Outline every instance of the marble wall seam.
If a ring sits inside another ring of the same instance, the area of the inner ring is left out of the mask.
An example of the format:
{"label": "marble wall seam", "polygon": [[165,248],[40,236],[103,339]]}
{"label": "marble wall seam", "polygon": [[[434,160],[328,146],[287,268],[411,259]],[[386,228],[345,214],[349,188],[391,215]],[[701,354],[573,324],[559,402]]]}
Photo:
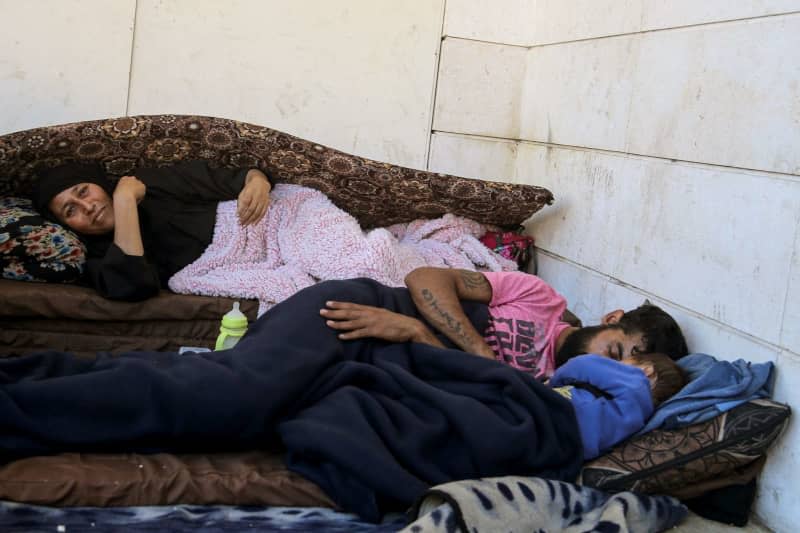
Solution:
{"label": "marble wall seam", "polygon": [[781,357],[787,357],[791,359],[796,362],[800,363],[800,353],[792,350],[786,347],[782,347],[782,351],[779,357],[779,362]]}
{"label": "marble wall seam", "polygon": [[471,42],[475,43],[499,46],[504,46],[518,48],[529,49],[535,46],[527,45],[523,45],[505,42],[488,40],[484,39],[478,39],[474,38],[455,35],[451,35],[443,34],[442,37],[443,40],[455,40]]}
{"label": "marble wall seam", "polygon": [[455,131],[467,131],[474,134],[497,136],[509,138],[519,136],[521,117],[520,96],[527,49],[519,47],[489,44],[460,39],[445,39],[442,44],[441,62],[437,88],[437,104],[434,113],[434,130]]}
{"label": "marble wall seam", "polygon": [[[436,171],[508,182],[533,184],[549,187],[556,196],[556,204],[535,215],[526,225],[537,238],[539,247],[652,295],[656,294],[695,313],[776,346],[796,346],[799,341],[798,306],[786,308],[787,294],[786,280],[792,263],[792,250],[800,250],[796,235],[800,210],[800,183],[767,174],[760,176],[744,171],[722,171],[714,166],[671,163],[662,159],[598,155],[597,151],[582,149],[555,149],[545,144],[437,132],[430,167]],[[653,234],[665,237],[666,257],[683,257],[674,267],[662,268],[659,249],[626,228],[653,224],[653,216],[647,216],[636,202],[616,201],[621,192],[653,191],[659,180],[674,181],[674,190],[649,204],[649,211],[665,209],[667,214]],[[586,176],[578,180],[607,200],[603,202],[581,201],[581,185],[570,186],[563,181],[578,173]],[[728,288],[740,286],[764,287],[746,299],[735,299]],[[800,284],[800,269],[796,265],[788,301],[796,300]],[[591,228],[603,219],[615,229],[607,238]],[[698,286],[707,287],[702,296],[687,288],[682,279],[694,279]],[[682,216],[668,216],[677,209],[689,209]],[[620,251],[632,242],[637,253]],[[739,241],[723,236],[732,233],[739,235]],[[626,212],[624,220],[611,213]],[[675,248],[684,241],[685,251]],[[632,225],[624,222],[629,219],[638,221]]]}
{"label": "marble wall seam", "polygon": [[434,129],[435,112],[437,99],[437,91],[441,66],[442,46],[445,38],[446,24],[446,20],[447,0],[442,1],[440,28],[441,26],[441,36],[438,41],[436,52],[436,58],[432,80],[430,99],[428,123],[428,131],[426,136],[425,155],[425,169],[429,171],[430,165],[432,144]]}
{"label": "marble wall seam", "polygon": [[[567,146],[578,146],[715,166],[800,176],[800,159],[794,146],[800,141],[800,102],[795,95],[800,76],[799,64],[779,51],[800,45],[800,17],[756,19],[718,29],[691,29],[645,37],[635,36],[610,42],[598,40],[526,52],[516,74],[507,73],[512,60],[518,64],[520,56],[509,47],[452,39],[443,54],[439,91],[449,86],[435,112],[434,130],[546,142]],[[493,117],[501,97],[512,99],[521,115],[513,120],[508,109]],[[477,55],[479,64],[468,64],[469,55]]]}
{"label": "marble wall seam", "polygon": [[753,176],[790,182],[800,182],[800,175],[786,173],[775,171],[743,167],[739,167],[699,161],[691,161],[662,156],[644,154],[626,151],[620,151],[588,146],[563,144],[552,142],[506,137],[502,137],[483,134],[477,134],[439,129],[432,129],[432,135],[441,134],[462,137],[470,139],[509,142],[526,145],[590,152],[594,153],[666,162],[685,165],[699,169],[712,170],[738,171]]}
{"label": "marble wall seam", "polygon": [[[536,9],[521,19],[534,27],[516,27],[511,37],[503,37],[496,27],[492,27],[492,22],[497,23],[497,19],[489,22],[483,28],[469,27],[475,24],[462,22],[456,24],[451,21],[458,15],[450,15],[451,23],[446,23],[442,33],[444,37],[465,39],[488,43],[530,48],[563,44],[598,39],[605,39],[640,34],[679,30],[685,28],[719,25],[751,20],[790,16],[800,14],[799,3],[795,2],[790,6],[774,9],[750,9],[738,10],[734,8],[733,12],[707,16],[691,17],[687,20],[670,22],[667,26],[656,22],[664,18],[658,12],[661,7],[639,7],[640,11],[636,21],[629,20],[617,28],[592,34],[592,30],[575,32],[574,28],[566,29],[562,37],[546,37],[547,32],[536,26]],[[521,37],[522,33],[528,33],[528,38]],[[542,10],[548,10],[546,5]],[[591,24],[593,29],[597,24]]]}
{"label": "marble wall seam", "polygon": [[228,117],[270,127],[364,157],[416,168],[425,168],[430,128],[429,107],[440,39],[443,0],[424,2],[405,0],[384,4],[361,0],[342,2],[314,2],[314,9],[303,2],[281,4],[279,9],[270,2],[251,0],[239,2],[236,9],[222,9],[212,0],[140,0],[129,109],[130,114],[184,113]]}
{"label": "marble wall seam", "polygon": [[[539,276],[557,289],[567,300],[569,309],[582,319],[586,325],[598,324],[607,312],[616,309],[632,309],[644,302],[644,294],[638,291],[612,282],[592,271],[583,269],[545,254],[538,254]],[[722,360],[731,361],[743,358],[753,363],[777,363],[781,350],[751,337],[741,335],[734,331],[720,327],[716,324],[687,314],[679,307],[674,307],[668,302],[655,298],[650,298],[652,302],[661,307],[673,317],[683,329],[691,352],[711,354]]]}
{"label": "marble wall seam", "polygon": [[0,101],[7,103],[0,118],[0,134],[57,124],[117,116],[124,114],[127,82],[127,65],[130,55],[130,23],[133,5],[132,0],[105,2],[101,0],[65,0],[57,2],[18,2],[11,0],[0,0],[0,56]]}
{"label": "marble wall seam", "polygon": [[667,305],[680,311],[693,319],[702,321],[730,334],[743,338],[764,348],[778,352],[790,352],[800,360],[800,355],[793,353],[788,347],[780,345],[744,331],[687,307],[679,303],[626,282],[601,271],[592,268],[584,264],[577,262],[546,249],[542,248],[537,245],[535,253],[565,264],[590,274],[606,282],[639,294],[644,299],[648,299],[657,305]]}
{"label": "marble wall seam", "polygon": [[133,81],[134,70],[134,62],[136,50],[136,43],[137,27],[139,11],[139,0],[134,0],[132,27],[131,30],[131,38],[130,53],[128,69],[128,81],[125,98],[125,116],[129,116],[131,89]]}
{"label": "marble wall seam", "polygon": [[[445,23],[443,35],[449,38],[458,38],[488,43],[531,48],[557,45],[599,39],[615,38],[640,34],[663,32],[705,26],[721,25],[744,21],[799,15],[798,2],[791,5],[771,10],[766,7],[760,11],[756,9],[750,10],[739,10],[714,16],[689,18],[689,20],[672,22],[668,25],[660,25],[653,21],[661,18],[658,12],[659,7],[637,5],[640,12],[636,20],[628,20],[621,27],[595,33],[590,30],[578,31],[574,28],[563,29],[564,36],[558,37],[554,36],[546,37],[547,32],[536,26],[536,11],[548,11],[548,6],[534,8],[531,13],[527,13],[528,17],[521,16],[527,23],[529,18],[533,18],[533,27],[527,30],[532,36],[525,38],[518,38],[522,28],[517,27],[512,37],[503,40],[496,28],[491,28],[492,22],[487,23],[482,29],[464,27],[472,24]],[[450,19],[455,19],[458,15],[452,15]],[[626,9],[634,7],[629,4]],[[561,21],[556,20],[556,26]],[[542,38],[539,34],[546,34]]]}
{"label": "marble wall seam", "polygon": [[790,258],[790,267],[786,282],[786,292],[783,304],[783,311],[780,320],[781,327],[779,333],[780,343],[786,347],[800,345],[800,212],[797,212],[795,220],[795,228],[793,254]]}
{"label": "marble wall seam", "polygon": [[630,37],[633,36],[691,29],[702,27],[710,27],[764,19],[796,16],[800,16],[800,9],[778,13],[754,16],[741,17],[719,20],[709,21],[665,27],[649,28],[644,28],[637,31],[623,32],[611,34],[590,36],[580,38],[570,39],[525,45],[529,49],[563,45],[589,41]]}

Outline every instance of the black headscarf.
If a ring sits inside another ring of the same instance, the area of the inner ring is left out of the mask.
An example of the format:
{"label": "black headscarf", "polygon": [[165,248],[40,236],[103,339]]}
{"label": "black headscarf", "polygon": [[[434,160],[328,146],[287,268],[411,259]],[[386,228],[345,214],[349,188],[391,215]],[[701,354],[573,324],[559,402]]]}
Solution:
{"label": "black headscarf", "polygon": [[49,203],[56,195],[69,188],[81,183],[93,183],[101,187],[112,197],[115,186],[106,176],[101,166],[96,164],[88,164],[70,163],[58,167],[41,170],[37,172],[39,179],[31,195],[31,199],[37,211],[43,215],[55,221],[59,220],[49,208]]}

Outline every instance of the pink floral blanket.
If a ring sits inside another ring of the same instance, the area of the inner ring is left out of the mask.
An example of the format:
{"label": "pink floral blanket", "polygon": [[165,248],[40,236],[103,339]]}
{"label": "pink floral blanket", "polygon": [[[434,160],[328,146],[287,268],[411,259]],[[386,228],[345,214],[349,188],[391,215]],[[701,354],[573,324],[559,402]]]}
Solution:
{"label": "pink floral blanket", "polygon": [[449,214],[433,220],[420,220],[364,232],[354,217],[335,206],[324,194],[313,189],[287,184],[277,184],[272,191],[270,207],[261,222],[245,228],[238,223],[235,201],[221,202],[218,207],[213,240],[201,257],[174,275],[168,282],[170,289],[178,293],[259,299],[259,314],[300,290],[322,280],[368,277],[390,286],[403,286],[405,276],[415,268],[422,266],[440,266],[498,271],[516,270],[516,264],[490,250],[477,239],[486,231],[486,227],[474,221]]}

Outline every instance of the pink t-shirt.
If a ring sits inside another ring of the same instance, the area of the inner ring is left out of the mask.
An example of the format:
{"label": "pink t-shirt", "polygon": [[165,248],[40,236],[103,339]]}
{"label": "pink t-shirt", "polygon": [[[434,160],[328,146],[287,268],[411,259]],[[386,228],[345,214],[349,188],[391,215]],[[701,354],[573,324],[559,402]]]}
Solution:
{"label": "pink t-shirt", "polygon": [[496,359],[539,378],[551,377],[555,369],[555,346],[558,335],[570,325],[560,320],[566,308],[566,300],[537,276],[519,272],[483,272],[494,291],[489,306],[490,321],[484,336],[487,343],[494,351]]}

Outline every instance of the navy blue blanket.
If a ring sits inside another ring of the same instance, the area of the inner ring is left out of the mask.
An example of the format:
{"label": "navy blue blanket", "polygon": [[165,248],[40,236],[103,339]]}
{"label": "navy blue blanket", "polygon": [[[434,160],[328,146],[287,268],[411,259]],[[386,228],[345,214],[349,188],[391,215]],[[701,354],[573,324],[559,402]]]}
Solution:
{"label": "navy blue blanket", "polygon": [[[383,512],[407,507],[430,486],[458,479],[506,475],[535,475],[557,479],[574,479],[581,465],[580,437],[571,403],[530,377],[507,366],[458,351],[411,343],[392,344],[372,339],[342,342],[318,313],[327,299],[348,300],[412,314],[416,313],[406,290],[390,289],[367,279],[327,282],[305,289],[261,317],[233,350],[208,354],[138,353],[84,359],[60,352],[47,352],[0,362],[0,449],[7,454],[25,455],[67,451],[208,451],[267,447],[280,440],[288,451],[287,465],[317,483],[343,508],[375,521]],[[486,306],[476,306],[469,311],[476,325],[486,324]]]}

